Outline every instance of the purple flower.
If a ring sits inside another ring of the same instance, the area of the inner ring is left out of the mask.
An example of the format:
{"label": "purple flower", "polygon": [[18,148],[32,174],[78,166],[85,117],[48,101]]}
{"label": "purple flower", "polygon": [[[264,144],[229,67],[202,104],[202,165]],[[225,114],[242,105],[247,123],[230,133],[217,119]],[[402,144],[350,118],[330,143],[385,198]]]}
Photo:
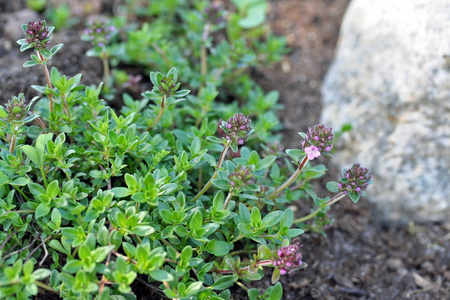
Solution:
{"label": "purple flower", "polygon": [[225,132],[225,136],[227,140],[231,140],[231,142],[235,144],[242,145],[247,141],[248,136],[253,130],[251,126],[251,122],[250,118],[246,117],[241,113],[237,113],[231,117],[226,121],[222,122],[221,129]]}
{"label": "purple flower", "polygon": [[46,25],[45,21],[40,19],[36,21],[29,21],[24,31],[26,41],[28,44],[32,44],[35,50],[39,50],[46,49],[50,45],[51,39],[49,36],[49,29]]}
{"label": "purple flower", "polygon": [[316,147],[319,152],[324,155],[328,154],[333,148],[333,143],[334,135],[332,131],[332,128],[328,128],[323,125],[319,124],[312,127],[308,128],[308,132],[306,134],[302,134],[304,140],[301,142],[303,149],[306,153],[306,148],[313,146]]}
{"label": "purple flower", "polygon": [[308,157],[308,160],[312,160],[320,156],[320,152],[319,152],[317,147],[313,146],[309,146],[311,147],[306,147],[305,150],[304,150]]}
{"label": "purple flower", "polygon": [[18,97],[14,96],[5,104],[4,109],[6,111],[7,115],[5,118],[5,120],[11,123],[22,122],[27,116],[27,115],[29,108],[27,105],[23,92],[17,96]]}
{"label": "purple flower", "polygon": [[251,167],[238,165],[235,169],[234,172],[229,175],[228,176],[229,184],[236,189],[240,190],[247,186],[255,183],[255,179],[253,175],[253,171]]}
{"label": "purple flower", "polygon": [[339,188],[340,192],[342,192],[346,194],[351,193],[356,193],[361,194],[367,189],[368,185],[372,183],[371,179],[371,175],[368,169],[363,167],[359,164],[355,163],[350,169],[345,169],[343,173],[343,177],[339,181]]}
{"label": "purple flower", "polygon": [[280,247],[276,253],[276,257],[272,260],[273,265],[280,270],[280,275],[284,275],[292,272],[300,266],[302,265],[302,255],[300,252],[300,246],[301,248],[300,240],[297,238],[292,241],[291,245]]}

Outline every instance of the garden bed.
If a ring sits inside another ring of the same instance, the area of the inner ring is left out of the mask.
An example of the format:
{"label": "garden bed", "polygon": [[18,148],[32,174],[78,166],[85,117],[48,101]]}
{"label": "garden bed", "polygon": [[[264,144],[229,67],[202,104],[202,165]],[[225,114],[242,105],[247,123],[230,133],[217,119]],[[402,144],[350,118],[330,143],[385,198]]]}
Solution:
{"label": "garden bed", "polygon": [[[336,222],[326,230],[327,237],[317,234],[306,233],[301,236],[303,259],[310,266],[306,269],[281,278],[284,288],[283,299],[450,299],[450,223],[438,224],[394,224],[383,221],[377,214],[374,206],[364,198],[356,205],[347,199],[334,206],[331,213]],[[284,125],[283,138],[286,148],[296,147],[299,142],[298,131],[306,131],[307,127],[318,122],[321,110],[320,85],[331,60],[338,35],[338,28],[349,0],[289,0],[281,1],[273,0],[270,5],[269,18],[271,28],[278,35],[286,36],[290,51],[275,67],[252,69],[252,76],[267,90],[280,90],[280,99],[285,108],[279,114]],[[40,68],[23,69],[22,65],[29,55],[18,51],[18,45],[7,40],[5,32],[0,31],[0,96],[2,103],[21,92],[29,99],[36,95],[30,84],[44,84]],[[80,41],[81,26],[56,32],[54,39],[65,44],[64,51],[53,63],[62,73],[72,76],[83,72],[83,83],[101,81],[102,67],[100,60],[86,57],[85,53],[89,48],[88,44]],[[24,1],[0,0],[0,26],[5,25],[8,15],[24,7]],[[141,292],[137,299],[158,299],[160,294],[144,283],[135,282]],[[266,275],[261,281],[248,284],[263,290],[270,286],[270,275]],[[293,208],[299,216],[310,210],[310,203],[297,203]],[[326,180],[336,179],[340,172],[330,164],[330,159],[322,159],[331,169]],[[232,299],[247,299],[247,294],[236,286]],[[140,83],[139,90],[144,91],[152,88],[147,78]],[[325,197],[328,193],[323,184],[316,187],[318,195]],[[132,75],[140,71],[124,65]],[[37,299],[49,299],[47,294],[37,296]]]}

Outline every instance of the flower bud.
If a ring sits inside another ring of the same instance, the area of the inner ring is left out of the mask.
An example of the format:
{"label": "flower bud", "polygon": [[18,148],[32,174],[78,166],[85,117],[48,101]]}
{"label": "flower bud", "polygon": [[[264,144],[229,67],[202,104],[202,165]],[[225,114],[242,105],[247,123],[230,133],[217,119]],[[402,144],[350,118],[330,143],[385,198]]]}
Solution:
{"label": "flower bud", "polygon": [[24,31],[27,43],[32,45],[36,50],[40,50],[48,48],[51,42],[51,38],[49,36],[49,29],[46,25],[46,21],[40,20],[34,21],[29,21]]}
{"label": "flower bud", "polygon": [[234,116],[229,118],[226,122],[222,122],[221,128],[225,133],[225,138],[235,144],[239,145],[243,145],[247,140],[248,136],[253,130],[251,126],[251,122],[250,118],[246,117],[241,113],[236,113]]}
{"label": "flower bud", "polygon": [[7,102],[5,106],[5,110],[7,114],[6,120],[10,122],[20,122],[24,120],[27,116],[28,110],[28,108],[23,94],[19,94],[19,96],[13,96],[13,98]]}
{"label": "flower bud", "polygon": [[248,166],[244,167],[239,165],[240,166],[237,166],[233,173],[231,173],[228,177],[229,182],[232,187],[236,189],[242,189],[249,185],[253,184],[255,183],[255,179],[253,175],[253,170]]}
{"label": "flower bud", "polygon": [[356,193],[361,194],[367,189],[368,185],[372,183],[371,179],[371,175],[368,169],[363,167],[359,164],[355,163],[350,169],[345,169],[343,173],[343,177],[339,181],[339,191],[346,193]]}
{"label": "flower bud", "polygon": [[[327,154],[331,151],[333,147],[333,143],[334,135],[332,131],[332,128],[328,128],[323,125],[319,124],[312,127],[308,128],[308,132],[306,134],[302,134],[304,139],[302,143],[303,150],[308,151],[318,151],[321,155]],[[312,146],[316,147],[311,149]],[[318,157],[317,155],[313,157]]]}
{"label": "flower bud", "polygon": [[280,275],[284,275],[292,272],[300,266],[302,265],[302,255],[300,252],[300,248],[301,246],[299,238],[294,239],[291,245],[280,247],[276,253],[277,257],[272,260],[273,265],[280,270]]}

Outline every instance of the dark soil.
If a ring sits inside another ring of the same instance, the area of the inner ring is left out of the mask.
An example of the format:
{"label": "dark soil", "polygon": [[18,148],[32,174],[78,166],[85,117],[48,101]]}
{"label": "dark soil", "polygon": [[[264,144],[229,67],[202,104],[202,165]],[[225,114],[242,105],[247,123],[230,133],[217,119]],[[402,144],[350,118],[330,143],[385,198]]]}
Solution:
{"label": "dark soil", "polygon": [[[375,206],[363,199],[357,205],[345,200],[331,208],[335,222],[327,231],[327,238],[317,234],[305,233],[302,237],[304,261],[310,265],[307,269],[281,278],[284,288],[283,299],[450,299],[450,222],[442,224],[394,224],[383,222],[376,212]],[[291,51],[280,63],[269,69],[259,69],[254,71],[255,76],[266,90],[279,90],[285,109],[280,113],[285,129],[283,133],[286,148],[298,145],[298,131],[305,131],[308,126],[318,123],[321,109],[320,85],[332,58],[338,36],[340,22],[349,0],[271,0],[269,18],[272,30],[277,34],[286,36]],[[23,69],[22,64],[26,61],[29,54],[20,53],[15,42],[7,40],[6,33],[0,29],[0,103],[23,91],[29,100],[36,95],[30,84],[45,84],[39,68]],[[89,46],[79,40],[81,32],[76,30],[66,30],[55,33],[55,43],[64,43],[64,59],[54,60],[54,66],[69,77],[83,72],[83,83],[100,82],[102,69],[99,60],[84,56]],[[4,26],[8,15],[24,7],[24,1],[0,0],[0,28]],[[143,292],[139,299],[160,299],[159,294],[143,282],[135,283]],[[250,287],[265,289],[271,284],[269,275],[259,282],[246,284]],[[309,211],[309,204],[298,203],[296,213],[300,216]],[[233,299],[247,299],[242,289],[235,288]],[[331,165],[329,178],[338,178],[338,171]],[[321,196],[327,195],[325,189],[318,186],[317,193]],[[141,87],[144,91],[150,87]]]}

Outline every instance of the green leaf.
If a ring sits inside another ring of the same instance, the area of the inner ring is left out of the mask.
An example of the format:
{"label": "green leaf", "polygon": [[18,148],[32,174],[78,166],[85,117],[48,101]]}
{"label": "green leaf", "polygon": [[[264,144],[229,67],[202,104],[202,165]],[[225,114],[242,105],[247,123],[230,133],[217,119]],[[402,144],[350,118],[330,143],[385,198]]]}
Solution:
{"label": "green leaf", "polygon": [[259,290],[255,288],[251,288],[253,289],[249,289],[247,293],[248,293],[249,300],[257,300],[259,295]]}
{"label": "green leaf", "polygon": [[102,226],[99,230],[97,235],[97,239],[98,243],[102,246],[106,246],[108,242],[109,238],[109,232],[106,226]]}
{"label": "green leaf", "polygon": [[7,176],[0,171],[0,186],[9,182],[9,180],[8,176]]}
{"label": "green leaf", "polygon": [[59,228],[61,223],[61,214],[57,208],[54,208],[52,211],[51,218],[52,222],[56,224],[55,225]]}
{"label": "green leaf", "polygon": [[326,187],[330,192],[335,193],[339,191],[339,186],[338,182],[333,181],[329,181],[326,185]]}
{"label": "green leaf", "polygon": [[353,202],[356,203],[358,202],[360,198],[360,194],[354,192],[350,192],[349,194],[348,192],[348,195]]}
{"label": "green leaf", "polygon": [[203,286],[203,282],[199,281],[195,282],[194,282],[189,285],[185,292],[187,296],[191,296],[198,292]]}
{"label": "green leaf", "polygon": [[282,297],[283,291],[282,286],[280,282],[277,282],[273,287],[269,294],[268,300],[280,300]]}
{"label": "green leaf", "polygon": [[40,160],[37,152],[35,148],[29,145],[22,145],[21,148],[22,150],[31,161],[40,168],[42,167],[40,163]]}
{"label": "green leaf", "polygon": [[58,44],[53,47],[52,47],[50,51],[52,55],[56,54],[63,46],[62,42],[61,44]]}
{"label": "green leaf", "polygon": [[277,157],[273,155],[266,157],[258,162],[256,165],[256,170],[263,170],[268,168],[276,161]]}
{"label": "green leaf", "polygon": [[253,226],[258,228],[262,225],[261,222],[261,214],[259,210],[256,206],[253,206],[251,212],[250,217],[250,221]]}
{"label": "green leaf", "polygon": [[23,65],[24,68],[27,68],[35,66],[39,64],[38,62],[31,60],[30,61],[26,61]]}
{"label": "green leaf", "polygon": [[222,139],[220,139],[216,137],[212,136],[210,136],[206,137],[207,140],[214,143],[221,144],[223,143]]}
{"label": "green leaf", "polygon": [[203,157],[209,164],[209,165],[214,167],[218,164],[217,163],[215,159],[212,155],[205,153],[204,152]]}
{"label": "green leaf", "polygon": [[206,248],[206,250],[215,256],[219,257],[224,256],[229,253],[230,249],[231,251],[231,247],[228,242],[222,241],[210,240],[212,241],[208,242],[205,248]]}
{"label": "green leaf", "polygon": [[256,151],[252,151],[250,154],[248,161],[248,163],[249,165],[254,164],[256,165],[259,161],[259,156],[257,152]]}
{"label": "green leaf", "polygon": [[271,227],[275,225],[280,222],[281,218],[283,214],[281,211],[273,211],[268,214],[263,218],[262,223],[264,227]]}
{"label": "green leaf", "polygon": [[190,228],[193,229],[197,229],[202,227],[203,223],[203,218],[201,212],[197,211],[196,211],[191,218],[189,225]]}
{"label": "green leaf", "polygon": [[161,282],[169,282],[175,279],[174,278],[170,273],[169,273],[163,270],[157,269],[152,271],[151,271],[149,275],[154,279]]}
{"label": "green leaf", "polygon": [[59,181],[55,180],[48,185],[47,190],[47,195],[50,199],[54,199],[55,198],[59,195],[60,191],[61,191],[59,187],[58,182]]}
{"label": "green leaf", "polygon": [[42,269],[35,270],[32,274],[36,281],[37,280],[41,280],[50,276],[51,275],[51,271],[50,270],[41,268]]}
{"label": "green leaf", "polygon": [[[30,183],[30,179],[26,177],[21,177],[17,178],[12,182],[8,183],[11,185],[16,186],[24,186]],[[0,184],[1,186],[2,176],[3,174],[0,171]]]}
{"label": "green leaf", "polygon": [[230,188],[229,181],[225,179],[217,178],[219,179],[214,179],[212,182],[213,185],[218,188],[224,190],[229,190]]}
{"label": "green leaf", "polygon": [[110,190],[114,195],[114,196],[118,198],[122,198],[130,195],[131,193],[129,189],[124,187],[115,187]]}
{"label": "green leaf", "polygon": [[234,283],[238,278],[238,276],[234,275],[226,275],[221,277],[210,287],[210,288],[214,290],[222,290],[227,288],[233,285]]}
{"label": "green leaf", "polygon": [[271,279],[271,283],[274,284],[278,281],[281,276],[280,270],[278,269],[274,269],[272,275]]}
{"label": "green leaf", "polygon": [[82,267],[82,263],[81,261],[76,259],[71,259],[73,260],[69,260],[63,268],[62,270],[69,273],[75,273],[79,271]]}
{"label": "green leaf", "polygon": [[180,257],[180,259],[185,261],[189,260],[192,257],[193,251],[191,246],[186,246],[182,251]]}
{"label": "green leaf", "polygon": [[141,236],[148,236],[155,232],[155,230],[153,227],[146,225],[137,225],[133,231],[136,235]]}
{"label": "green leaf", "polygon": [[67,251],[61,244],[58,240],[52,240],[51,242],[50,240],[49,246],[54,249],[58,251],[67,255],[71,254],[67,252]]}
{"label": "green leaf", "polygon": [[35,218],[37,219],[46,215],[50,212],[51,207],[45,203],[41,203],[37,208],[35,212]]}
{"label": "green leaf", "polygon": [[98,263],[103,261],[106,257],[114,248],[114,246],[113,245],[110,245],[106,246],[100,247],[94,250],[91,254],[94,260],[94,261]]}
{"label": "green leaf", "polygon": [[42,194],[46,194],[46,190],[41,185],[31,182],[27,184],[28,188],[33,195],[37,197],[38,196]]}

